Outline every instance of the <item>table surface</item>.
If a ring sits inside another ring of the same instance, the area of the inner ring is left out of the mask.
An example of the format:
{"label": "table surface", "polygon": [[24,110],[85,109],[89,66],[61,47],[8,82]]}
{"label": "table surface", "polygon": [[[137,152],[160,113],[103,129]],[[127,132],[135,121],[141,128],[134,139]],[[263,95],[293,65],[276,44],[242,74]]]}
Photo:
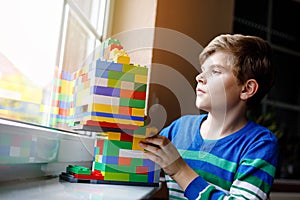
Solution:
{"label": "table surface", "polygon": [[52,178],[48,179],[39,180],[13,183],[2,183],[0,186],[0,199],[10,200],[14,199],[31,200],[43,199],[44,200],[70,200],[74,199],[95,200],[108,200],[120,200],[147,199],[153,194],[161,187],[139,186],[118,185],[108,184],[99,184],[77,183],[72,183],[63,181],[59,181],[59,178]]}

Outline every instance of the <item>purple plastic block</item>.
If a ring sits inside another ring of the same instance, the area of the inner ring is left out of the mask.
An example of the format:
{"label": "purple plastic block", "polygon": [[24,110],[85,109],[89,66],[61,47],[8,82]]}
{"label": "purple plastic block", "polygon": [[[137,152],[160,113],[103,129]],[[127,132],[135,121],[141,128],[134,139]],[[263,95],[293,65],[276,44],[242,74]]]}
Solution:
{"label": "purple plastic block", "polygon": [[120,97],[120,89],[118,88],[113,88],[98,86],[94,86],[93,89],[93,94],[103,95],[108,96]]}

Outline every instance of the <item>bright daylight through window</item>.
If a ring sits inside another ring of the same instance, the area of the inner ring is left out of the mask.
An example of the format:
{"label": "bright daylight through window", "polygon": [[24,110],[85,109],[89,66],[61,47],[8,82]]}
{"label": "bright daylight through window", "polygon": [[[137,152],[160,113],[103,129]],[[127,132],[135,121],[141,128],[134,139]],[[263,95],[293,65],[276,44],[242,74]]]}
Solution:
{"label": "bright daylight through window", "polygon": [[57,74],[62,70],[72,73],[84,65],[87,59],[93,59],[94,55],[94,51],[100,44],[103,32],[105,17],[105,12],[107,8],[106,0],[25,0],[0,0],[0,22],[1,26],[0,41],[0,118],[20,121],[44,126],[51,127],[51,118],[58,112],[52,109],[53,103],[53,93],[55,87]]}

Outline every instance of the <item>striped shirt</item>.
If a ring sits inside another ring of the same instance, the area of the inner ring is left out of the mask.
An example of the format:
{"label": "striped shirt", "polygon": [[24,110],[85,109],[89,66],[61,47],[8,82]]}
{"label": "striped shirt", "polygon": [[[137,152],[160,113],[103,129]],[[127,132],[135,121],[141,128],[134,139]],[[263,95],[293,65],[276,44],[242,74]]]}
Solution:
{"label": "striped shirt", "polygon": [[230,135],[215,141],[207,141],[202,138],[200,132],[200,126],[202,122],[207,116],[206,113],[201,115],[190,115],[184,116],[176,120],[169,126],[163,129],[160,134],[169,138],[177,148],[180,154],[190,167],[194,169],[199,175],[196,179],[194,179],[184,191],[179,187],[177,183],[166,174],[167,185],[169,190],[169,195],[170,199],[260,199],[266,199],[270,191],[274,179],[279,151],[277,139],[273,133],[268,129],[250,121],[241,129]]}

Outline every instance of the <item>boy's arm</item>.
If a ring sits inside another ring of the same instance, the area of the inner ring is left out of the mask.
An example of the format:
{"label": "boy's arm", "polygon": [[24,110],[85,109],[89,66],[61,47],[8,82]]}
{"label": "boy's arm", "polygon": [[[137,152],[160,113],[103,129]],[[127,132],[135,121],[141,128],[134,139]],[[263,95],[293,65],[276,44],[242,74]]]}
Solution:
{"label": "boy's arm", "polygon": [[[274,151],[275,146],[267,141],[257,143],[245,156],[241,162],[231,187],[229,193],[226,193],[209,184],[191,168],[185,162],[182,158],[173,144],[164,136],[156,136],[147,139],[147,143],[140,143],[141,147],[146,150],[145,155],[148,158],[159,164],[170,177],[175,180],[178,184],[185,192],[185,196],[191,199],[203,198],[206,199],[221,199],[225,197],[236,197],[248,199],[266,199],[272,185],[275,174],[275,169],[272,159],[277,157]],[[257,157],[258,154],[262,155],[258,160]],[[251,159],[252,156],[257,159]],[[155,144],[156,146],[150,145]]]}

